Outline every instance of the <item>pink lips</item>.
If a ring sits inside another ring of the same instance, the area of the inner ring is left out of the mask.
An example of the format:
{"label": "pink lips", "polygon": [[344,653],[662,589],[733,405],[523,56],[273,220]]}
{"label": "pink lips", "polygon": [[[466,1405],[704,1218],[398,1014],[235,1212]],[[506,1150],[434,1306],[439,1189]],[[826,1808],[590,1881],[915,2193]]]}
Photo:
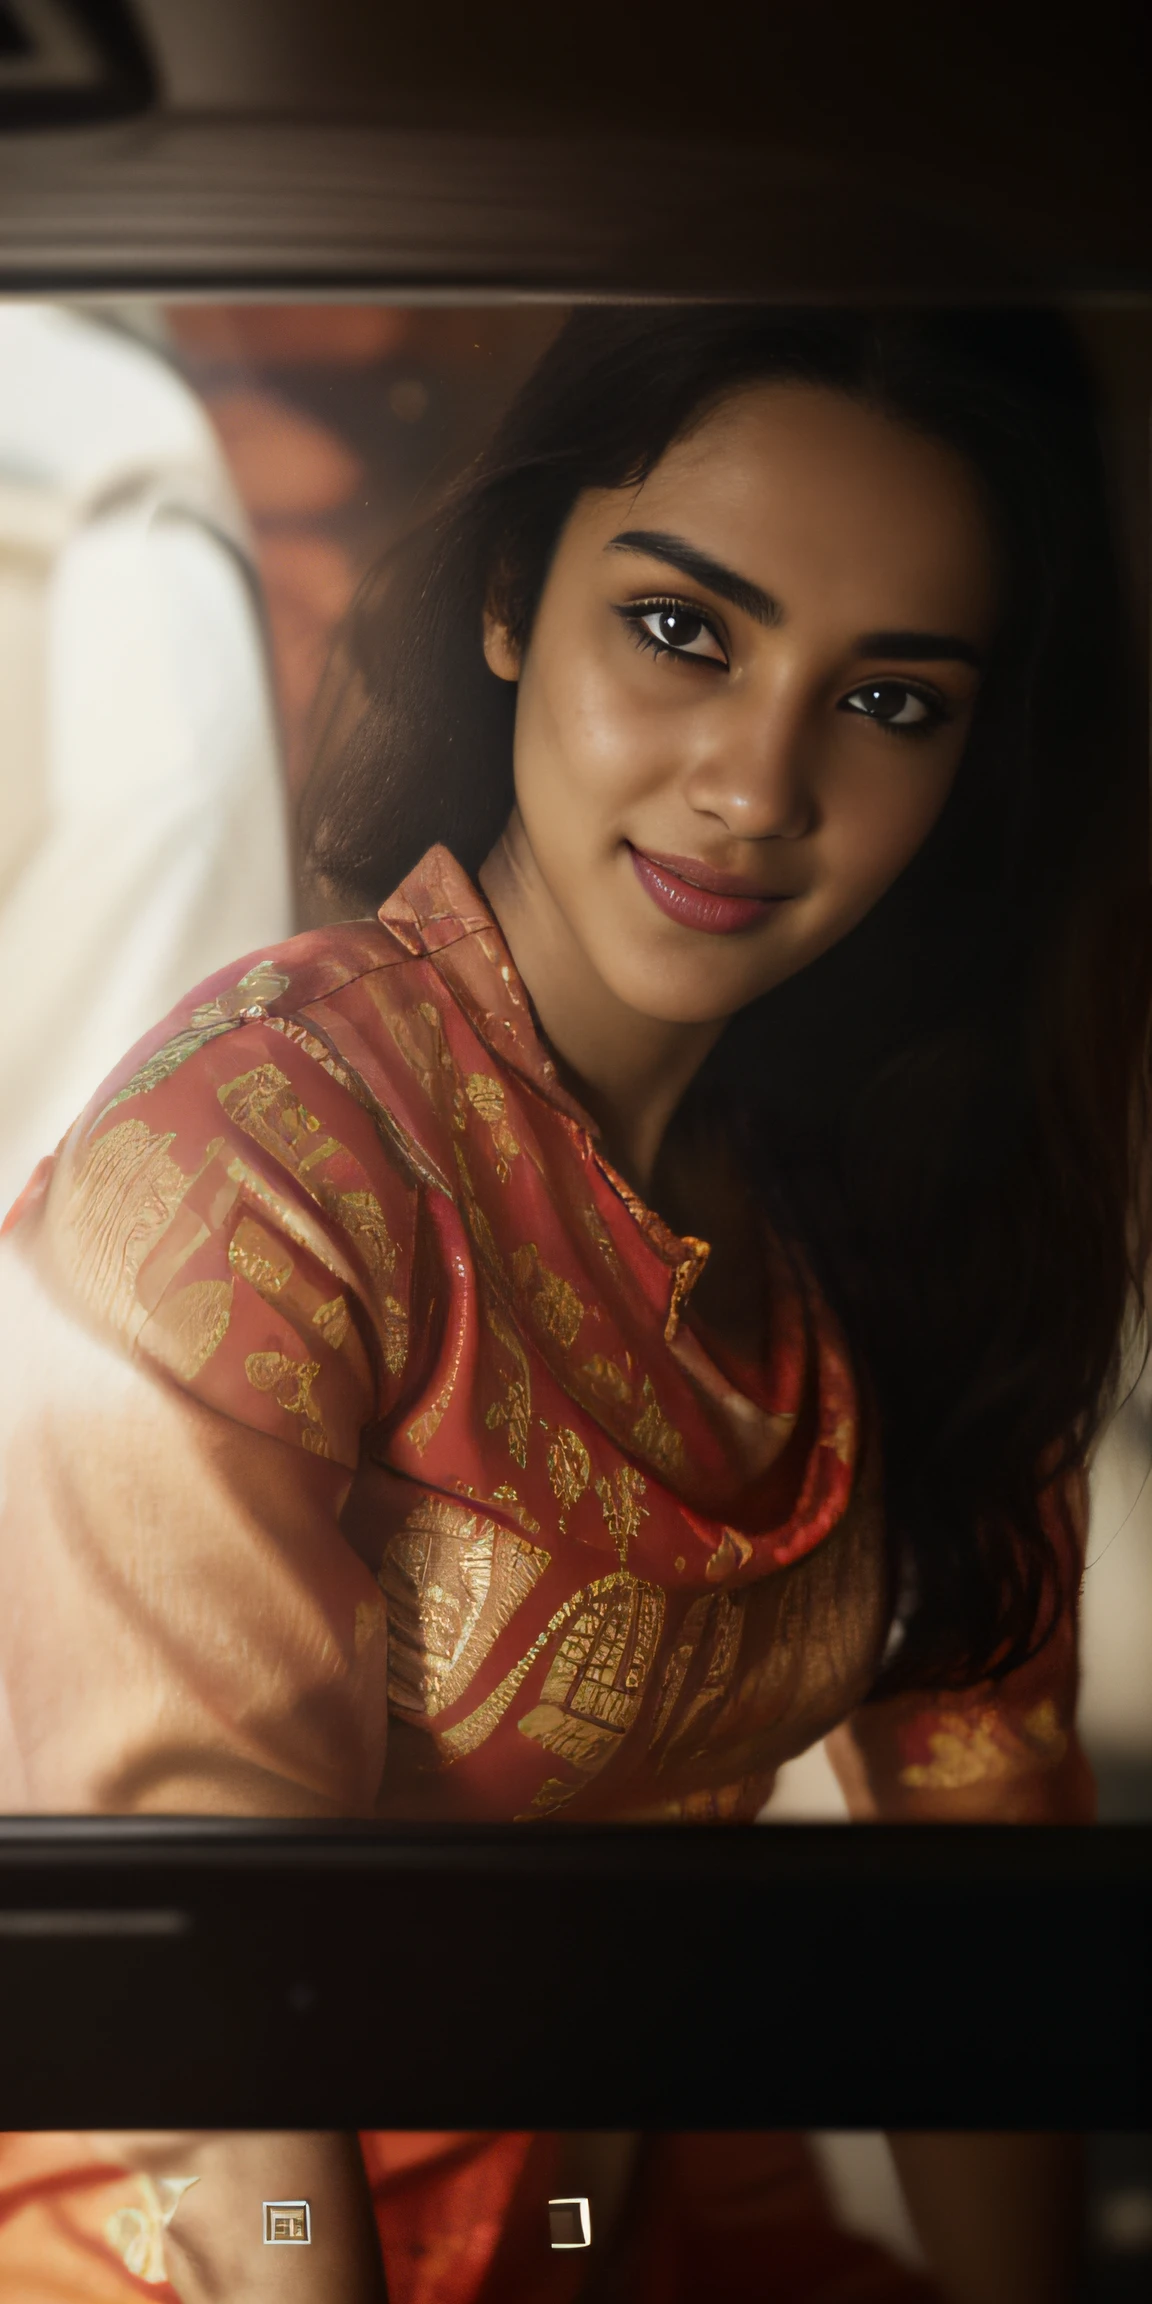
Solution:
{"label": "pink lips", "polygon": [[629,845],[632,863],[638,880],[659,909],[682,925],[710,934],[736,934],[763,923],[786,898],[757,894],[751,884],[735,875],[719,873],[693,859],[651,855]]}

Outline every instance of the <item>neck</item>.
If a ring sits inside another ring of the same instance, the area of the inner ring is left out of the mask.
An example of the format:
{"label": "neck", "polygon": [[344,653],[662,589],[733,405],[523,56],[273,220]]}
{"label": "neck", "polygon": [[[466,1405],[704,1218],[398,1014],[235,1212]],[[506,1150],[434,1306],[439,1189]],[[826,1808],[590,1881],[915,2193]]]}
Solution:
{"label": "neck", "polygon": [[478,874],[479,882],[499,924],[566,1084],[599,1126],[609,1158],[635,1189],[646,1193],[670,1119],[691,1080],[723,1028],[722,1022],[684,1024],[646,1017],[619,999],[593,966],[543,882],[516,812]]}

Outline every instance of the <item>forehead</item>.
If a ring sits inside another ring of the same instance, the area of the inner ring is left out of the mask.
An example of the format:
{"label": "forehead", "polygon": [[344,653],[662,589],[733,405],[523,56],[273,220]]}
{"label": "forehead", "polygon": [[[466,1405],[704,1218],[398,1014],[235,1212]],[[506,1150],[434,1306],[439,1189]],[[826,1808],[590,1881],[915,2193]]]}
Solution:
{"label": "forehead", "polygon": [[980,479],[957,451],[874,409],[825,387],[783,382],[747,387],[711,409],[685,437],[672,444],[640,488],[595,492],[582,506],[587,545],[595,552],[624,526],[658,528],[686,538],[777,596],[785,609],[812,593],[871,624],[922,622],[945,614],[981,626],[989,619],[996,577],[992,521]]}

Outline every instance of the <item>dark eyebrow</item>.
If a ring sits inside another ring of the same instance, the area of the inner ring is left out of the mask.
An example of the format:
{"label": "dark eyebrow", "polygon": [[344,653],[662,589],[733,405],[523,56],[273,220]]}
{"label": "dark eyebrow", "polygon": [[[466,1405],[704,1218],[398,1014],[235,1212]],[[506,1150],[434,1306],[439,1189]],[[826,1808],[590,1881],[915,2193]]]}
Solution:
{"label": "dark eyebrow", "polygon": [[[765,625],[774,625],[782,619],[780,602],[751,580],[742,577],[687,541],[662,531],[635,530],[623,532],[612,539],[607,549],[640,552],[668,563]],[[979,670],[984,662],[979,648],[961,636],[914,630],[887,630],[864,634],[858,644],[858,652],[865,656],[913,661],[959,661]]]}
{"label": "dark eyebrow", "polygon": [[983,662],[981,651],[971,642],[958,636],[913,630],[905,631],[892,630],[867,633],[859,641],[859,652],[864,655],[885,658],[924,661],[955,660],[981,670]]}
{"label": "dark eyebrow", "polygon": [[633,530],[623,532],[612,539],[607,549],[639,552],[667,562],[763,624],[770,625],[780,622],[782,612],[779,603],[761,587],[730,570],[703,551],[674,535],[659,531]]}

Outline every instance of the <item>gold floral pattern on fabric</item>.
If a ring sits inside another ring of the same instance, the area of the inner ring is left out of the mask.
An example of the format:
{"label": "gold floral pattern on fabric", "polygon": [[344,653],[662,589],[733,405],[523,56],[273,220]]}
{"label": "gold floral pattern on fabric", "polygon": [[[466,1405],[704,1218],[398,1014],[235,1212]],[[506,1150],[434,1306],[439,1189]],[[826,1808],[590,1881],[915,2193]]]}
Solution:
{"label": "gold floral pattern on fabric", "polygon": [[300,1437],[303,1446],[311,1453],[328,1457],[330,1451],[321,1416],[312,1398],[312,1387],[320,1373],[320,1363],[313,1360],[298,1362],[280,1351],[259,1351],[246,1355],[245,1370],[249,1383],[257,1390],[271,1395],[285,1412],[301,1419]]}
{"label": "gold floral pattern on fabric", "polygon": [[[366,1388],[371,1384],[370,1367],[358,1334],[353,1327],[346,1294],[326,1295],[326,1282],[310,1272],[306,1261],[296,1264],[280,1236],[254,1217],[242,1215],[228,1244],[228,1266],[281,1314],[307,1346],[315,1333],[332,1352],[348,1348],[350,1361]],[[377,1310],[383,1360],[391,1373],[404,1366],[408,1323],[401,1307],[398,1323],[390,1320],[391,1297]],[[317,1254],[317,1243],[311,1242],[312,1255]]]}
{"label": "gold floral pattern on fabric", "polygon": [[564,1426],[553,1438],[548,1448],[547,1465],[550,1484],[564,1516],[570,1511],[587,1489],[591,1468],[588,1450],[576,1432]]}
{"label": "gold floral pattern on fabric", "polygon": [[455,1144],[454,1151],[461,1188],[464,1217],[476,1249],[483,1282],[500,1296],[507,1292],[507,1281],[501,1257],[488,1219],[478,1199],[469,1167],[461,1146]]}
{"label": "gold floral pattern on fabric", "polygon": [[568,1627],[558,1645],[536,1705],[516,1723],[521,1734],[533,1740],[584,1778],[600,1772],[638,1716],[658,1648],[665,1607],[665,1596],[658,1588],[630,1577],[614,1589],[597,1593]]}
{"label": "gold floral pattern on fabric", "polygon": [[617,1467],[613,1477],[600,1476],[595,1483],[595,1491],[601,1502],[604,1518],[617,1549],[622,1567],[626,1566],[629,1545],[638,1532],[641,1519],[648,1516],[648,1507],[639,1500],[645,1495],[647,1484],[637,1468],[625,1463]]}
{"label": "gold floral pattern on fabric", "polygon": [[193,1256],[210,1240],[212,1223],[225,1224],[238,1194],[219,1167],[219,1157],[225,1148],[223,1137],[209,1142],[198,1170],[188,1178],[184,1199],[137,1270],[136,1293],[138,1304],[148,1314],[153,1313]]}
{"label": "gold floral pattern on fabric", "polygon": [[350,1316],[346,1298],[341,1294],[320,1305],[312,1315],[312,1323],[327,1344],[334,1350],[340,1350],[346,1341],[349,1332]]}
{"label": "gold floral pattern on fabric", "polygon": [[233,989],[193,1009],[190,1023],[150,1056],[98,1115],[101,1120],[120,1103],[142,1094],[148,1094],[172,1076],[184,1063],[210,1041],[248,1021],[265,1019],[267,1005],[287,992],[290,980],[270,961],[261,961],[245,974]]}
{"label": "gold floral pattern on fabric", "polygon": [[499,1080],[489,1072],[473,1072],[465,1081],[465,1092],[470,1104],[491,1131],[498,1180],[506,1183],[511,1173],[511,1162],[520,1154],[520,1145],[507,1120],[504,1090]]}
{"label": "gold floral pattern on fabric", "polygon": [[710,1595],[693,1599],[688,1607],[672,1648],[665,1659],[650,1740],[650,1748],[660,1741],[667,1728],[691,1665],[699,1649],[712,1604]]}
{"label": "gold floral pattern on fabric", "polygon": [[617,1249],[598,1209],[591,1203],[587,1203],[580,1212],[586,1231],[607,1263],[615,1269],[619,1268],[620,1261]]}
{"label": "gold floral pattern on fabric", "polygon": [[685,1301],[691,1293],[711,1253],[710,1243],[686,1235],[682,1244],[689,1250],[688,1255],[677,1264],[674,1272],[664,1333],[665,1342],[670,1343],[677,1333]]}
{"label": "gold floral pattern on fabric", "polygon": [[445,1376],[435,1396],[408,1426],[405,1437],[422,1454],[431,1443],[451,1402],[459,1372],[466,1334],[463,1323],[458,1323],[453,1343],[451,1359]]}
{"label": "gold floral pattern on fabric", "polygon": [[253,1217],[242,1217],[229,1243],[228,1260],[233,1270],[237,1272],[267,1300],[274,1300],[293,1276],[293,1262],[280,1241]]}
{"label": "gold floral pattern on fabric", "polygon": [[[233,1123],[283,1166],[352,1241],[374,1281],[384,1283],[393,1273],[397,1256],[378,1198],[366,1185],[349,1187],[346,1177],[364,1174],[358,1162],[301,1099],[286,1075],[276,1066],[266,1062],[222,1085],[217,1092],[219,1102]],[[336,1167],[343,1171],[339,1179],[322,1171]]]}
{"label": "gold floral pattern on fabric", "polygon": [[317,1202],[325,1206],[343,1231],[350,1236],[374,1279],[379,1282],[391,1276],[396,1262],[397,1251],[389,1233],[379,1201],[372,1192],[365,1190],[335,1192],[329,1197],[317,1189]]}
{"label": "gold floral pattern on fabric", "polygon": [[149,1353],[180,1381],[191,1383],[223,1342],[230,1324],[233,1289],[232,1281],[202,1280],[165,1294],[147,1326],[146,1342]]}
{"label": "gold floral pattern on fabric", "polygon": [[399,1375],[405,1367],[408,1351],[408,1319],[404,1306],[394,1297],[390,1295],[383,1298],[380,1308],[379,1329],[382,1354],[386,1368],[391,1375]]}
{"label": "gold floral pattern on fabric", "polygon": [[324,1226],[296,1207],[289,1198],[275,1190],[260,1173],[244,1160],[234,1157],[228,1161],[226,1174],[247,1199],[262,1208],[272,1222],[300,1248],[308,1252],[337,1280],[350,1287],[354,1285],[356,1277],[350,1260],[342,1253],[338,1242]]}
{"label": "gold floral pattern on fabric", "polygon": [[143,1120],[132,1118],[116,1124],[91,1142],[75,1177],[61,1230],[74,1257],[82,1299],[90,1311],[106,1319],[130,1341],[134,1341],[148,1314],[137,1298],[137,1281],[141,1266],[165,1233],[181,1205],[191,1180],[169,1155],[175,1131],[154,1135]]}
{"label": "gold floral pattern on fabric", "polygon": [[710,1580],[722,1579],[745,1566],[753,1555],[753,1546],[749,1539],[733,1528],[725,1526],[722,1531],[720,1541],[712,1557],[706,1564],[705,1575]]}
{"label": "gold floral pattern on fabric", "polygon": [[495,1641],[550,1564],[550,1554],[472,1510],[439,1497],[427,1497],[417,1505],[389,1546],[378,1577],[390,1617],[389,1697],[399,1710],[430,1720],[461,1698]]}
{"label": "gold floral pattern on fabric", "polygon": [[[907,1764],[899,1772],[898,1783],[914,1790],[956,1790],[1058,1764],[1067,1751],[1068,1738],[1061,1726],[1054,1705],[1049,1698],[1035,1707],[1015,1726],[994,1703],[972,1710],[961,1707],[939,1709],[927,1733],[928,1760]],[[926,1724],[918,1723],[922,1738]]]}
{"label": "gold floral pattern on fabric", "polygon": [[103,2233],[111,2249],[134,2277],[149,2285],[167,2285],[168,2276],[163,2236],[186,2192],[201,2181],[198,2177],[153,2178],[139,2173],[134,2180],[142,2204],[119,2207],[106,2221]]}
{"label": "gold floral pattern on fabric", "polygon": [[692,1659],[696,1666],[693,1689],[673,1722],[672,1717],[686,1674],[681,1671],[675,1690],[662,1689],[659,1712],[667,1738],[659,1765],[663,1768],[672,1757],[679,1762],[698,1753],[732,1685],[743,1635],[747,1592],[731,1594],[719,1592],[692,1606],[699,1610],[692,1624]]}
{"label": "gold floral pattern on fabric", "polygon": [[530,1512],[519,1496],[515,1487],[509,1483],[501,1483],[492,1490],[492,1500],[505,1505],[510,1509],[520,1525],[530,1534],[539,1534],[540,1523]]}
{"label": "gold floral pattern on fabric", "polygon": [[509,1454],[522,1470],[527,1469],[531,1411],[531,1383],[528,1359],[522,1343],[514,1328],[489,1299],[487,1307],[487,1324],[493,1336],[512,1362],[513,1372],[504,1374],[504,1398],[490,1405],[485,1416],[486,1427],[490,1430],[506,1427]]}
{"label": "gold floral pattern on fabric", "polygon": [[553,1814],[572,1800],[580,1787],[578,1783],[550,1776],[540,1786],[525,1810],[519,1812],[513,1821],[520,1822],[535,1821]]}
{"label": "gold floral pattern on fabric", "polygon": [[[818,1741],[864,1699],[876,1672],[888,1622],[885,1567],[885,1523],[882,1505],[866,1488],[853,1502],[831,1537],[782,1574],[760,1578],[739,1588],[744,1627],[738,1663],[727,1695],[706,1722],[708,1755],[730,1776],[761,1772],[767,1752],[783,1758]],[[776,1738],[781,1724],[787,1723],[789,1742],[782,1753]],[[718,1594],[708,1593],[701,1603],[702,1612]],[[903,1758],[920,1759],[926,1753],[908,1750]],[[869,1707],[868,1718],[884,1707]]]}
{"label": "gold floral pattern on fabric", "polygon": [[687,1469],[683,1436],[671,1424],[661,1409],[650,1378],[645,1376],[642,1389],[640,1412],[632,1428],[632,1440],[638,1451],[668,1480],[678,1482],[684,1479]]}
{"label": "gold floral pattern on fabric", "polygon": [[450,1402],[454,1385],[456,1371],[453,1370],[437,1398],[413,1420],[406,1430],[406,1438],[420,1453],[424,1452],[435,1436]]}
{"label": "gold floral pattern on fabric", "polygon": [[526,1301],[533,1321],[542,1333],[554,1339],[566,1352],[574,1344],[585,1316],[585,1306],[575,1288],[541,1260],[536,1243],[527,1243],[515,1248],[511,1259],[513,1280],[518,1296]]}
{"label": "gold floral pattern on fabric", "polygon": [[504,1365],[499,1372],[505,1389],[502,1398],[490,1404],[484,1417],[487,1430],[506,1429],[509,1454],[521,1470],[527,1469],[532,1397],[530,1365],[524,1343],[517,1330],[511,1308],[507,1303],[507,1276],[488,1220],[478,1200],[464,1151],[457,1144],[455,1151],[465,1220],[477,1255],[477,1271],[484,1324],[503,1355]]}
{"label": "gold floral pattern on fabric", "polygon": [[477,1708],[462,1721],[440,1732],[438,1740],[447,1765],[451,1765],[478,1749],[496,1729],[528,1674],[562,1627],[591,1600],[606,1592],[631,1587],[637,1580],[625,1571],[615,1571],[579,1590],[552,1614],[529,1648]]}
{"label": "gold floral pattern on fabric", "polygon": [[458,1067],[448,1045],[440,1012],[434,1003],[426,1000],[401,1010],[387,1009],[386,1020],[399,1052],[432,1104],[443,1114],[450,1117],[453,1126],[462,1131],[466,1125],[466,1096]]}
{"label": "gold floral pattern on fabric", "polygon": [[396,1156],[403,1174],[451,1198],[450,1184],[428,1149],[403,1127],[392,1110],[375,1096],[360,1072],[347,1062],[314,1017],[310,1028],[302,1024],[297,1018],[269,1017],[267,1027],[283,1036],[315,1063],[367,1113],[382,1143]]}
{"label": "gold floral pattern on fabric", "polygon": [[630,1405],[632,1398],[632,1386],[630,1378],[616,1362],[602,1354],[596,1354],[583,1363],[579,1372],[597,1397],[609,1404],[624,1407]]}

